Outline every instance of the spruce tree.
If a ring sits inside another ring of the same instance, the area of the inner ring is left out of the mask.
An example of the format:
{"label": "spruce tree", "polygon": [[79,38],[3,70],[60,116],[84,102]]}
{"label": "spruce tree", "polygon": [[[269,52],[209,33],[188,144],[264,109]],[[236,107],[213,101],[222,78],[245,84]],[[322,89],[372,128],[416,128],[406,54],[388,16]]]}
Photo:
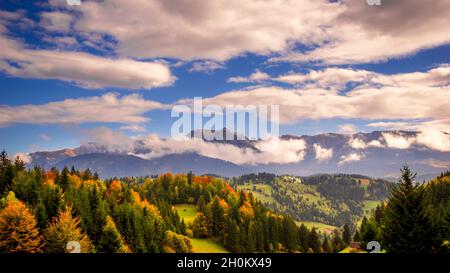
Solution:
{"label": "spruce tree", "polygon": [[7,206],[0,212],[0,252],[22,252],[31,253],[40,252],[41,244],[41,240],[37,226],[37,222],[35,218],[25,205],[24,203],[16,199],[12,193],[8,198]]}
{"label": "spruce tree", "polygon": [[16,157],[14,163],[14,164],[16,171],[23,171],[27,168],[26,167],[25,163],[21,157],[17,156]]}
{"label": "spruce tree", "polygon": [[308,244],[309,232],[306,226],[302,223],[299,229],[299,237],[298,235],[299,241],[300,251],[307,253],[309,247]]}
{"label": "spruce tree", "polygon": [[255,252],[256,248],[255,233],[254,229],[254,225],[253,223],[249,223],[248,225],[247,232],[245,248],[246,248],[246,252],[251,252],[249,253]]}
{"label": "spruce tree", "polygon": [[239,240],[239,228],[236,223],[235,219],[228,218],[226,225],[225,233],[226,235],[225,240],[225,244],[226,248],[230,250],[232,252],[238,252],[240,251]]}
{"label": "spruce tree", "polygon": [[345,247],[343,240],[340,235],[339,231],[338,230],[334,230],[334,235],[332,240],[332,244],[333,250],[334,252],[338,252],[342,251]]}
{"label": "spruce tree", "polygon": [[365,249],[368,243],[372,241],[379,241],[379,234],[377,226],[372,219],[368,219],[364,217],[361,224],[360,233],[360,240],[361,246],[364,250]]}
{"label": "spruce tree", "polygon": [[12,183],[14,176],[15,171],[10,159],[9,160],[8,155],[4,149],[0,154],[0,195],[10,190],[10,187]]}
{"label": "spruce tree", "polygon": [[347,245],[350,243],[352,236],[352,234],[350,228],[348,224],[345,224],[343,230],[342,238],[344,243]]}
{"label": "spruce tree", "polygon": [[413,183],[415,176],[407,166],[403,166],[400,182],[392,186],[389,201],[385,209],[381,235],[383,240],[382,247],[389,252],[396,253],[427,253],[436,252],[439,248],[441,243],[438,241],[436,229],[431,218],[428,214],[426,210],[424,198],[424,186]]}
{"label": "spruce tree", "polygon": [[313,227],[309,234],[308,239],[308,247],[315,253],[320,253],[321,249],[321,244],[317,233],[315,227]]}
{"label": "spruce tree", "polygon": [[63,190],[66,190],[69,184],[69,177],[70,173],[67,167],[64,167],[59,178],[58,182],[60,186]]}
{"label": "spruce tree", "polygon": [[322,249],[324,253],[331,253],[333,252],[333,248],[332,247],[329,239],[328,236],[325,236],[325,237],[322,244]]}
{"label": "spruce tree", "polygon": [[211,216],[209,220],[210,220],[210,224],[213,237],[214,236],[220,236],[223,231],[224,226],[225,222],[225,212],[223,208],[220,203],[220,199],[217,195],[211,204],[210,210],[210,214]]}
{"label": "spruce tree", "polygon": [[353,237],[353,241],[358,242],[362,241],[361,240],[361,236],[359,230],[356,230]]}
{"label": "spruce tree", "polygon": [[294,221],[291,217],[287,216],[283,217],[283,227],[284,243],[286,247],[289,251],[294,251],[298,249],[298,240],[297,227]]}
{"label": "spruce tree", "polygon": [[97,248],[98,252],[105,253],[126,253],[130,252],[130,248],[126,245],[124,240],[118,230],[113,220],[110,216],[106,216],[106,222],[103,228],[101,236]]}

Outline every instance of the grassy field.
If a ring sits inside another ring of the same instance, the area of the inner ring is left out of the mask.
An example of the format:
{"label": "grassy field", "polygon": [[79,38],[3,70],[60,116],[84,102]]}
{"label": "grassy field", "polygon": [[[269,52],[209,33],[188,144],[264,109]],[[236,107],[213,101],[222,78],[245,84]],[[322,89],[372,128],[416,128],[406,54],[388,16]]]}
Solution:
{"label": "grassy field", "polygon": [[198,212],[197,208],[195,205],[187,204],[178,204],[180,205],[175,205],[175,207],[180,217],[183,218],[185,223],[187,224],[192,223],[192,222],[195,218]]}
{"label": "grassy field", "polygon": [[372,210],[376,208],[376,206],[380,204],[381,203],[380,201],[366,200],[364,202],[363,212],[365,216],[369,216],[371,211]]}
{"label": "grassy field", "polygon": [[240,190],[244,190],[248,192],[252,192],[253,196],[264,203],[273,203],[276,201],[271,197],[272,193],[272,188],[270,185],[262,184],[246,184],[242,185],[239,185],[238,188]]}
{"label": "grassy field", "polygon": [[325,223],[306,221],[297,221],[297,224],[300,225],[303,223],[308,229],[310,229],[314,227],[318,230],[324,233],[329,234],[333,232],[333,231],[338,228],[335,226],[324,224]]}
{"label": "grassy field", "polygon": [[193,252],[196,253],[228,253],[228,251],[219,244],[208,238],[202,239],[195,238],[191,238],[191,243],[193,247]]}
{"label": "grassy field", "polygon": [[[220,244],[209,238],[202,239],[194,238],[190,238],[194,253],[227,253],[228,251],[222,246]],[[179,215],[184,221],[187,224],[192,223],[198,213],[198,209],[195,205],[187,204],[181,204],[177,205],[174,205]]]}

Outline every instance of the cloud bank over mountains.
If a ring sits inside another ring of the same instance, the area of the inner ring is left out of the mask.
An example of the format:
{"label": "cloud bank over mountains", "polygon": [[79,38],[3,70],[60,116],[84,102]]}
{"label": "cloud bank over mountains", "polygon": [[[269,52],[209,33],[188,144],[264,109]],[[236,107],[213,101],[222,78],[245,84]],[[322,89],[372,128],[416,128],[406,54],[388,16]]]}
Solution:
{"label": "cloud bank over mountains", "polygon": [[[416,142],[408,146],[404,144],[420,138],[418,132],[392,131],[365,133],[357,133],[352,135],[332,134],[322,134],[311,136],[284,135],[279,138],[258,141],[244,140],[236,140],[218,141],[187,137],[183,139],[162,138],[155,134],[130,138],[119,131],[111,131],[107,126],[85,131],[85,142],[78,148],[47,152],[38,152],[27,154],[19,154],[30,166],[37,165],[49,168],[53,166],[61,167],[74,165],[80,168],[89,168],[100,171],[105,177],[118,174],[108,166],[120,164],[124,171],[120,175],[131,175],[137,171],[142,175],[156,174],[171,171],[175,172],[179,171],[186,172],[191,170],[199,174],[213,170],[215,174],[233,176],[255,172],[267,172],[304,175],[322,172],[331,172],[358,173],[378,177],[395,176],[399,169],[399,161],[414,167],[420,174],[438,173],[449,166],[450,158],[450,151],[437,151]],[[366,145],[378,141],[381,145]],[[201,166],[197,166],[195,162],[201,162]],[[359,144],[355,145],[357,139]]]}
{"label": "cloud bank over mountains", "polygon": [[[342,144],[331,143],[327,145],[323,143],[319,143],[315,138],[309,139],[303,136],[295,137],[282,136],[259,141],[241,140],[211,141],[196,137],[176,138],[162,138],[155,134],[145,136],[129,137],[119,131],[113,131],[106,127],[103,127],[86,131],[85,145],[101,146],[103,150],[113,153],[120,153],[134,155],[146,159],[152,159],[172,154],[195,153],[207,157],[219,159],[241,165],[282,164],[297,163],[303,161],[309,152],[317,163],[333,160],[338,160],[340,165],[362,160],[366,157],[366,153],[374,150],[425,150],[435,152],[450,153],[450,136],[444,133],[439,136],[445,141],[439,145],[426,141],[426,132],[411,132],[393,131],[379,132],[379,135],[372,133],[358,133],[350,135],[338,135],[343,140]],[[379,136],[374,139],[373,135]]]}

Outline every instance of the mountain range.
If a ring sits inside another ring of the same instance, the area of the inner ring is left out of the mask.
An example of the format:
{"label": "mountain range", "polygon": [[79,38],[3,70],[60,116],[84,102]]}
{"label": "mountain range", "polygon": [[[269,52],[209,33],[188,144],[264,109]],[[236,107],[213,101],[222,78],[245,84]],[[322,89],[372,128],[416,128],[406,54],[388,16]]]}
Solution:
{"label": "mountain range", "polygon": [[[74,166],[80,169],[89,168],[93,171],[97,171],[101,177],[139,176],[159,174],[168,172],[181,173],[192,171],[197,174],[213,174],[230,177],[259,172],[269,172],[277,174],[308,175],[320,173],[354,173],[383,178],[398,177],[399,169],[406,163],[422,177],[434,176],[450,167],[450,151],[441,148],[440,142],[430,141],[421,132],[405,131],[375,131],[368,133],[345,134],[329,133],[314,135],[283,135],[279,138],[289,150],[289,145],[300,142],[305,144],[297,153],[299,160],[287,163],[283,160],[267,162],[244,162],[240,160],[215,154],[210,155],[206,152],[195,147],[198,142],[194,143],[191,150],[166,151],[158,156],[150,157],[145,156],[155,150],[155,145],[148,145],[152,140],[134,140],[133,150],[125,151],[112,151],[105,143],[88,143],[76,148],[53,151],[42,151],[29,154],[30,158],[29,166],[40,166],[47,169],[54,167],[60,168]],[[244,137],[231,140],[207,140],[205,131],[200,136],[200,140],[211,145],[215,145],[224,152],[231,148],[252,152],[257,156],[264,153],[261,149],[260,141],[250,140]],[[450,141],[450,135],[441,131],[438,140]],[[225,133],[226,129],[212,133]],[[191,138],[199,137],[192,132]],[[283,159],[282,153],[279,157]]]}

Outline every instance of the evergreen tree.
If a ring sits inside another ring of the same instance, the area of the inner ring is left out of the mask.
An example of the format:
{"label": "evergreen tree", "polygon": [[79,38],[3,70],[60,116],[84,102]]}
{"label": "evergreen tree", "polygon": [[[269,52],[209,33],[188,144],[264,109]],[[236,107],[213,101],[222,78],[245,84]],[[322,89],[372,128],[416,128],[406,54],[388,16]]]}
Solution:
{"label": "evergreen tree", "polygon": [[345,224],[343,230],[342,238],[344,243],[347,245],[350,243],[352,236],[352,234],[350,228],[348,224]]}
{"label": "evergreen tree", "polygon": [[70,174],[73,175],[79,175],[78,169],[77,171],[74,165],[71,166]]}
{"label": "evergreen tree", "polygon": [[21,157],[17,156],[16,157],[14,162],[14,166],[17,172],[18,171],[24,171],[26,168],[25,163],[22,159]]}
{"label": "evergreen tree", "polygon": [[193,171],[189,171],[187,175],[187,180],[189,185],[191,185],[193,182],[194,176],[192,172]]}
{"label": "evergreen tree", "polygon": [[187,233],[187,228],[183,218],[182,218],[179,226],[179,230],[180,234],[186,235]]}
{"label": "evergreen tree", "polygon": [[92,245],[87,235],[82,232],[80,228],[80,219],[72,216],[72,208],[70,207],[65,210],[60,212],[56,218],[49,225],[44,232],[43,237],[45,245],[44,246],[44,251],[50,253],[64,253],[68,251],[66,248],[69,241],[74,241],[79,243],[81,252],[84,253],[92,252],[93,250]]}
{"label": "evergreen tree", "polygon": [[88,167],[83,173],[82,180],[86,181],[87,180],[92,179],[93,175],[92,177],[92,173],[90,169]]}
{"label": "evergreen tree", "polygon": [[332,247],[334,252],[338,252],[342,251],[345,247],[345,245],[343,239],[342,239],[338,230],[334,230],[334,233],[332,241]]}
{"label": "evergreen tree", "polygon": [[383,221],[382,235],[383,243],[383,248],[389,252],[398,253],[427,253],[436,252],[442,243],[438,241],[436,229],[431,218],[427,213],[424,200],[424,186],[413,183],[415,176],[407,166],[403,167],[400,182],[392,186],[390,199],[385,209]]}
{"label": "evergreen tree", "polygon": [[236,223],[235,219],[228,218],[226,222],[225,234],[226,234],[225,240],[225,244],[224,242],[226,248],[233,252],[239,252],[240,248],[239,243],[239,228]]}
{"label": "evergreen tree", "polygon": [[246,252],[252,253],[256,251],[256,244],[254,227],[253,223],[250,223],[248,224],[247,233],[245,247],[246,248]]}
{"label": "evergreen tree", "polygon": [[11,194],[6,207],[0,212],[0,252],[24,252],[29,253],[40,252],[41,244],[41,240],[37,226],[37,222],[33,215],[30,212],[23,202],[15,199],[13,194]]}
{"label": "evergreen tree", "polygon": [[377,224],[381,225],[383,216],[384,214],[384,203],[381,203],[381,204],[377,206],[374,212],[374,219],[377,223]]}
{"label": "evergreen tree", "polygon": [[361,222],[360,235],[360,239],[361,247],[365,249],[368,243],[372,241],[379,241],[379,236],[377,227],[375,223],[371,220],[364,217],[362,223]]}
{"label": "evergreen tree", "polygon": [[66,190],[69,184],[69,177],[70,173],[67,167],[64,167],[59,178],[58,183],[63,190]]}
{"label": "evergreen tree", "polygon": [[211,232],[212,236],[219,236],[223,230],[225,222],[225,212],[223,208],[220,203],[220,199],[217,195],[211,204],[210,211],[211,216],[209,220],[210,220]]}
{"label": "evergreen tree", "polygon": [[286,216],[284,217],[283,218],[283,232],[285,241],[284,242],[287,249],[291,251],[294,251],[298,249],[298,246],[297,227],[294,221],[291,217]]}
{"label": "evergreen tree", "polygon": [[4,149],[0,154],[0,195],[10,190],[10,187],[12,183],[15,173],[14,167],[11,163],[10,158],[9,160],[8,155]]}
{"label": "evergreen tree", "polygon": [[308,242],[308,247],[315,253],[320,253],[321,249],[321,244],[317,233],[315,228],[314,226],[310,232],[309,231]]}
{"label": "evergreen tree", "polygon": [[306,253],[307,252],[309,248],[308,244],[309,232],[306,226],[302,223],[300,227],[299,228],[299,243],[300,249],[301,251]]}
{"label": "evergreen tree", "polygon": [[354,234],[353,239],[353,241],[358,242],[362,241],[361,240],[361,235],[358,229],[357,229]]}
{"label": "evergreen tree", "polygon": [[125,243],[114,222],[110,216],[107,216],[105,225],[104,225],[100,239],[97,248],[98,252],[105,253],[126,253],[131,252],[129,248]]}
{"label": "evergreen tree", "polygon": [[324,253],[331,253],[333,252],[333,248],[332,247],[329,239],[328,236],[325,236],[325,237],[322,244],[322,249]]}

